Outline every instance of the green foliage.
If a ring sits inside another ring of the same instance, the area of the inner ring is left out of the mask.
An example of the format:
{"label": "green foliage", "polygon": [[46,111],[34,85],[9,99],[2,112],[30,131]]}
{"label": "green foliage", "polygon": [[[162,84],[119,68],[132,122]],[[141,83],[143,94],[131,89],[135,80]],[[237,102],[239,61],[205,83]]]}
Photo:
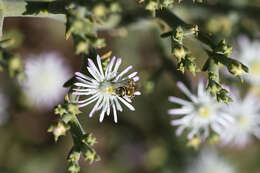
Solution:
{"label": "green foliage", "polygon": [[73,96],[69,94],[65,98],[65,102],[64,104],[60,104],[54,109],[54,113],[59,116],[59,119],[57,124],[55,125],[51,125],[47,132],[49,132],[53,133],[56,142],[58,140],[60,136],[64,136],[68,130],[70,132],[74,142],[74,144],[72,147],[67,160],[69,163],[68,171],[71,173],[77,173],[80,171],[79,160],[81,155],[88,161],[91,163],[100,159],[98,155],[96,153],[93,147],[93,146],[96,142],[96,138],[90,133],[86,133],[82,128],[77,118],[77,117],[81,112],[78,108],[77,104],[76,103],[77,97]]}
{"label": "green foliage", "polygon": [[[227,103],[231,102],[232,100],[228,95],[228,91],[225,89],[223,87],[219,81],[219,64],[226,66],[230,73],[235,76],[240,78],[242,81],[242,75],[244,72],[248,73],[248,68],[240,62],[234,59],[230,58],[231,53],[232,51],[232,47],[228,46],[225,40],[221,40],[217,45],[214,40],[206,34],[199,30],[198,26],[193,26],[189,25],[178,19],[178,23],[183,24],[178,26],[170,32],[163,33],[160,37],[170,37],[171,43],[171,48],[173,56],[175,56],[178,63],[178,70],[180,70],[183,74],[186,68],[189,71],[194,75],[198,72],[203,71],[208,71],[208,84],[207,89],[211,94],[217,98],[218,102],[222,102]],[[184,46],[183,39],[186,37],[191,37],[195,39],[204,44],[209,45],[210,49],[202,47],[208,55],[208,59],[204,65],[201,70],[195,63],[196,57],[191,56],[192,52],[189,52],[188,48]],[[178,18],[172,13],[168,12],[168,15],[160,15],[161,19],[166,19],[166,23],[168,21],[167,17],[175,16],[173,17]]]}

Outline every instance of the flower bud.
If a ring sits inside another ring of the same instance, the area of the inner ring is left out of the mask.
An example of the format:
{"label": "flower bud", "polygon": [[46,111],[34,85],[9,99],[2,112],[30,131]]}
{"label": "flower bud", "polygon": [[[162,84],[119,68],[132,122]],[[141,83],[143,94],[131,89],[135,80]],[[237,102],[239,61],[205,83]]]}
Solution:
{"label": "flower bud", "polygon": [[209,80],[209,83],[206,89],[209,93],[210,91],[210,94],[214,96],[218,93],[221,88],[220,84],[219,84],[213,80]]}
{"label": "flower bud", "polygon": [[244,72],[244,70],[241,64],[239,63],[233,63],[229,65],[228,68],[229,72],[234,75],[239,77],[242,76],[243,72]]}
{"label": "flower bud", "polygon": [[84,155],[85,160],[87,160],[91,163],[94,161],[99,160],[99,158],[96,153],[96,152],[90,150],[86,150],[88,151],[83,152],[83,157]]}
{"label": "flower bud", "polygon": [[178,62],[179,62],[183,59],[184,59],[187,53],[186,52],[185,48],[182,46],[178,47],[175,47],[173,50],[173,55],[176,57],[177,61]]}
{"label": "flower bud", "polygon": [[80,166],[77,164],[71,163],[68,168],[68,172],[71,173],[79,173],[80,171]]}
{"label": "flower bud", "polygon": [[92,146],[97,142],[95,137],[94,137],[92,133],[88,133],[90,134],[85,134],[83,137],[82,141],[83,143],[87,143],[88,145]]}
{"label": "flower bud", "polygon": [[201,140],[197,137],[193,137],[192,140],[191,138],[187,144],[188,147],[191,147],[195,149],[196,151],[198,149],[201,143]]}
{"label": "flower bud", "polygon": [[68,104],[68,111],[71,113],[76,114],[80,114],[81,112],[79,109],[78,105],[76,104]]}
{"label": "flower bud", "polygon": [[54,136],[55,142],[57,142],[57,141],[60,136],[64,136],[66,133],[68,129],[69,131],[69,126],[60,121],[59,123],[58,121],[58,124],[54,126],[50,126],[50,129],[49,127],[48,132],[52,132]]}
{"label": "flower bud", "polygon": [[83,41],[79,41],[81,42],[77,43],[75,48],[76,54],[85,53],[88,48],[88,46],[87,42]]}
{"label": "flower bud", "polygon": [[58,104],[54,110],[54,114],[56,115],[60,115],[60,116],[64,115],[67,111],[66,110],[63,106],[64,105],[59,104],[59,106]]}
{"label": "flower bud", "polygon": [[225,40],[221,40],[217,46],[215,50],[216,53],[218,53],[226,55],[227,57],[231,57],[230,56],[232,52],[232,47],[227,45]]}
{"label": "flower bud", "polygon": [[176,29],[176,31],[174,37],[176,39],[180,42],[182,42],[184,37],[184,32],[182,27],[180,26],[179,25]]}
{"label": "flower bud", "polygon": [[158,8],[158,4],[155,2],[151,1],[146,5],[146,9],[152,11],[156,10]]}
{"label": "flower bud", "polygon": [[79,161],[80,157],[80,151],[74,147],[73,147],[68,156],[68,160],[67,158],[68,162],[70,162],[75,163]]}

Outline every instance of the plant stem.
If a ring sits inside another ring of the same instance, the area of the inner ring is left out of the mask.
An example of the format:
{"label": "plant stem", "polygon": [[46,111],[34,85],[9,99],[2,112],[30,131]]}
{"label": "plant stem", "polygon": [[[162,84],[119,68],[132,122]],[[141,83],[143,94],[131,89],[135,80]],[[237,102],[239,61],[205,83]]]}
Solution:
{"label": "plant stem", "polygon": [[209,67],[208,71],[211,72],[217,76],[214,77],[216,77],[215,81],[218,82],[219,82],[219,69],[218,64],[214,61],[215,60],[211,58],[209,61]]}
{"label": "plant stem", "polygon": [[[179,26],[191,26],[191,25],[186,23],[181,19],[174,14],[174,13],[167,9],[158,9],[160,10],[156,10],[156,17],[161,19],[169,25],[170,27],[175,28]],[[198,39],[202,42],[208,45],[213,49],[215,48],[217,44],[214,40],[216,40],[212,37],[209,37],[208,35],[203,32],[199,31],[198,34]],[[169,35],[171,34],[169,31]]]}

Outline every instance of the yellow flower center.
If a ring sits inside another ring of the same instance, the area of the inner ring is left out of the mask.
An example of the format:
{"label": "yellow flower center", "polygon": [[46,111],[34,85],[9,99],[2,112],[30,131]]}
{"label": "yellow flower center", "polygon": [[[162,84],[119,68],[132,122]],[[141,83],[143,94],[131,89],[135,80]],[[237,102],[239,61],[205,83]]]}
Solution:
{"label": "yellow flower center", "polygon": [[245,116],[241,116],[238,118],[238,122],[241,127],[244,127],[248,125],[249,121],[247,117]]}
{"label": "yellow flower center", "polygon": [[199,114],[202,116],[200,117],[207,118],[210,116],[210,109],[208,108],[203,107],[199,109]]}
{"label": "yellow flower center", "polygon": [[115,89],[112,87],[107,87],[106,90],[106,92],[110,94],[115,93]]}
{"label": "yellow flower center", "polygon": [[260,62],[253,62],[251,65],[250,71],[251,69],[251,74],[256,75],[260,75]]}

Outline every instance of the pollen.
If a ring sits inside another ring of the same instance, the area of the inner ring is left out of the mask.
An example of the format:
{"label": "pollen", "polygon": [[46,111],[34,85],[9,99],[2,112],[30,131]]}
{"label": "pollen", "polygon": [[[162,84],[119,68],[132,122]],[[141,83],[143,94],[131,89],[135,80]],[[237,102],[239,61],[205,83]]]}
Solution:
{"label": "pollen", "polygon": [[199,113],[203,118],[208,118],[210,115],[210,110],[207,108],[200,108]]}
{"label": "pollen", "polygon": [[107,87],[106,90],[106,92],[110,94],[115,93],[115,89],[112,87]]}

